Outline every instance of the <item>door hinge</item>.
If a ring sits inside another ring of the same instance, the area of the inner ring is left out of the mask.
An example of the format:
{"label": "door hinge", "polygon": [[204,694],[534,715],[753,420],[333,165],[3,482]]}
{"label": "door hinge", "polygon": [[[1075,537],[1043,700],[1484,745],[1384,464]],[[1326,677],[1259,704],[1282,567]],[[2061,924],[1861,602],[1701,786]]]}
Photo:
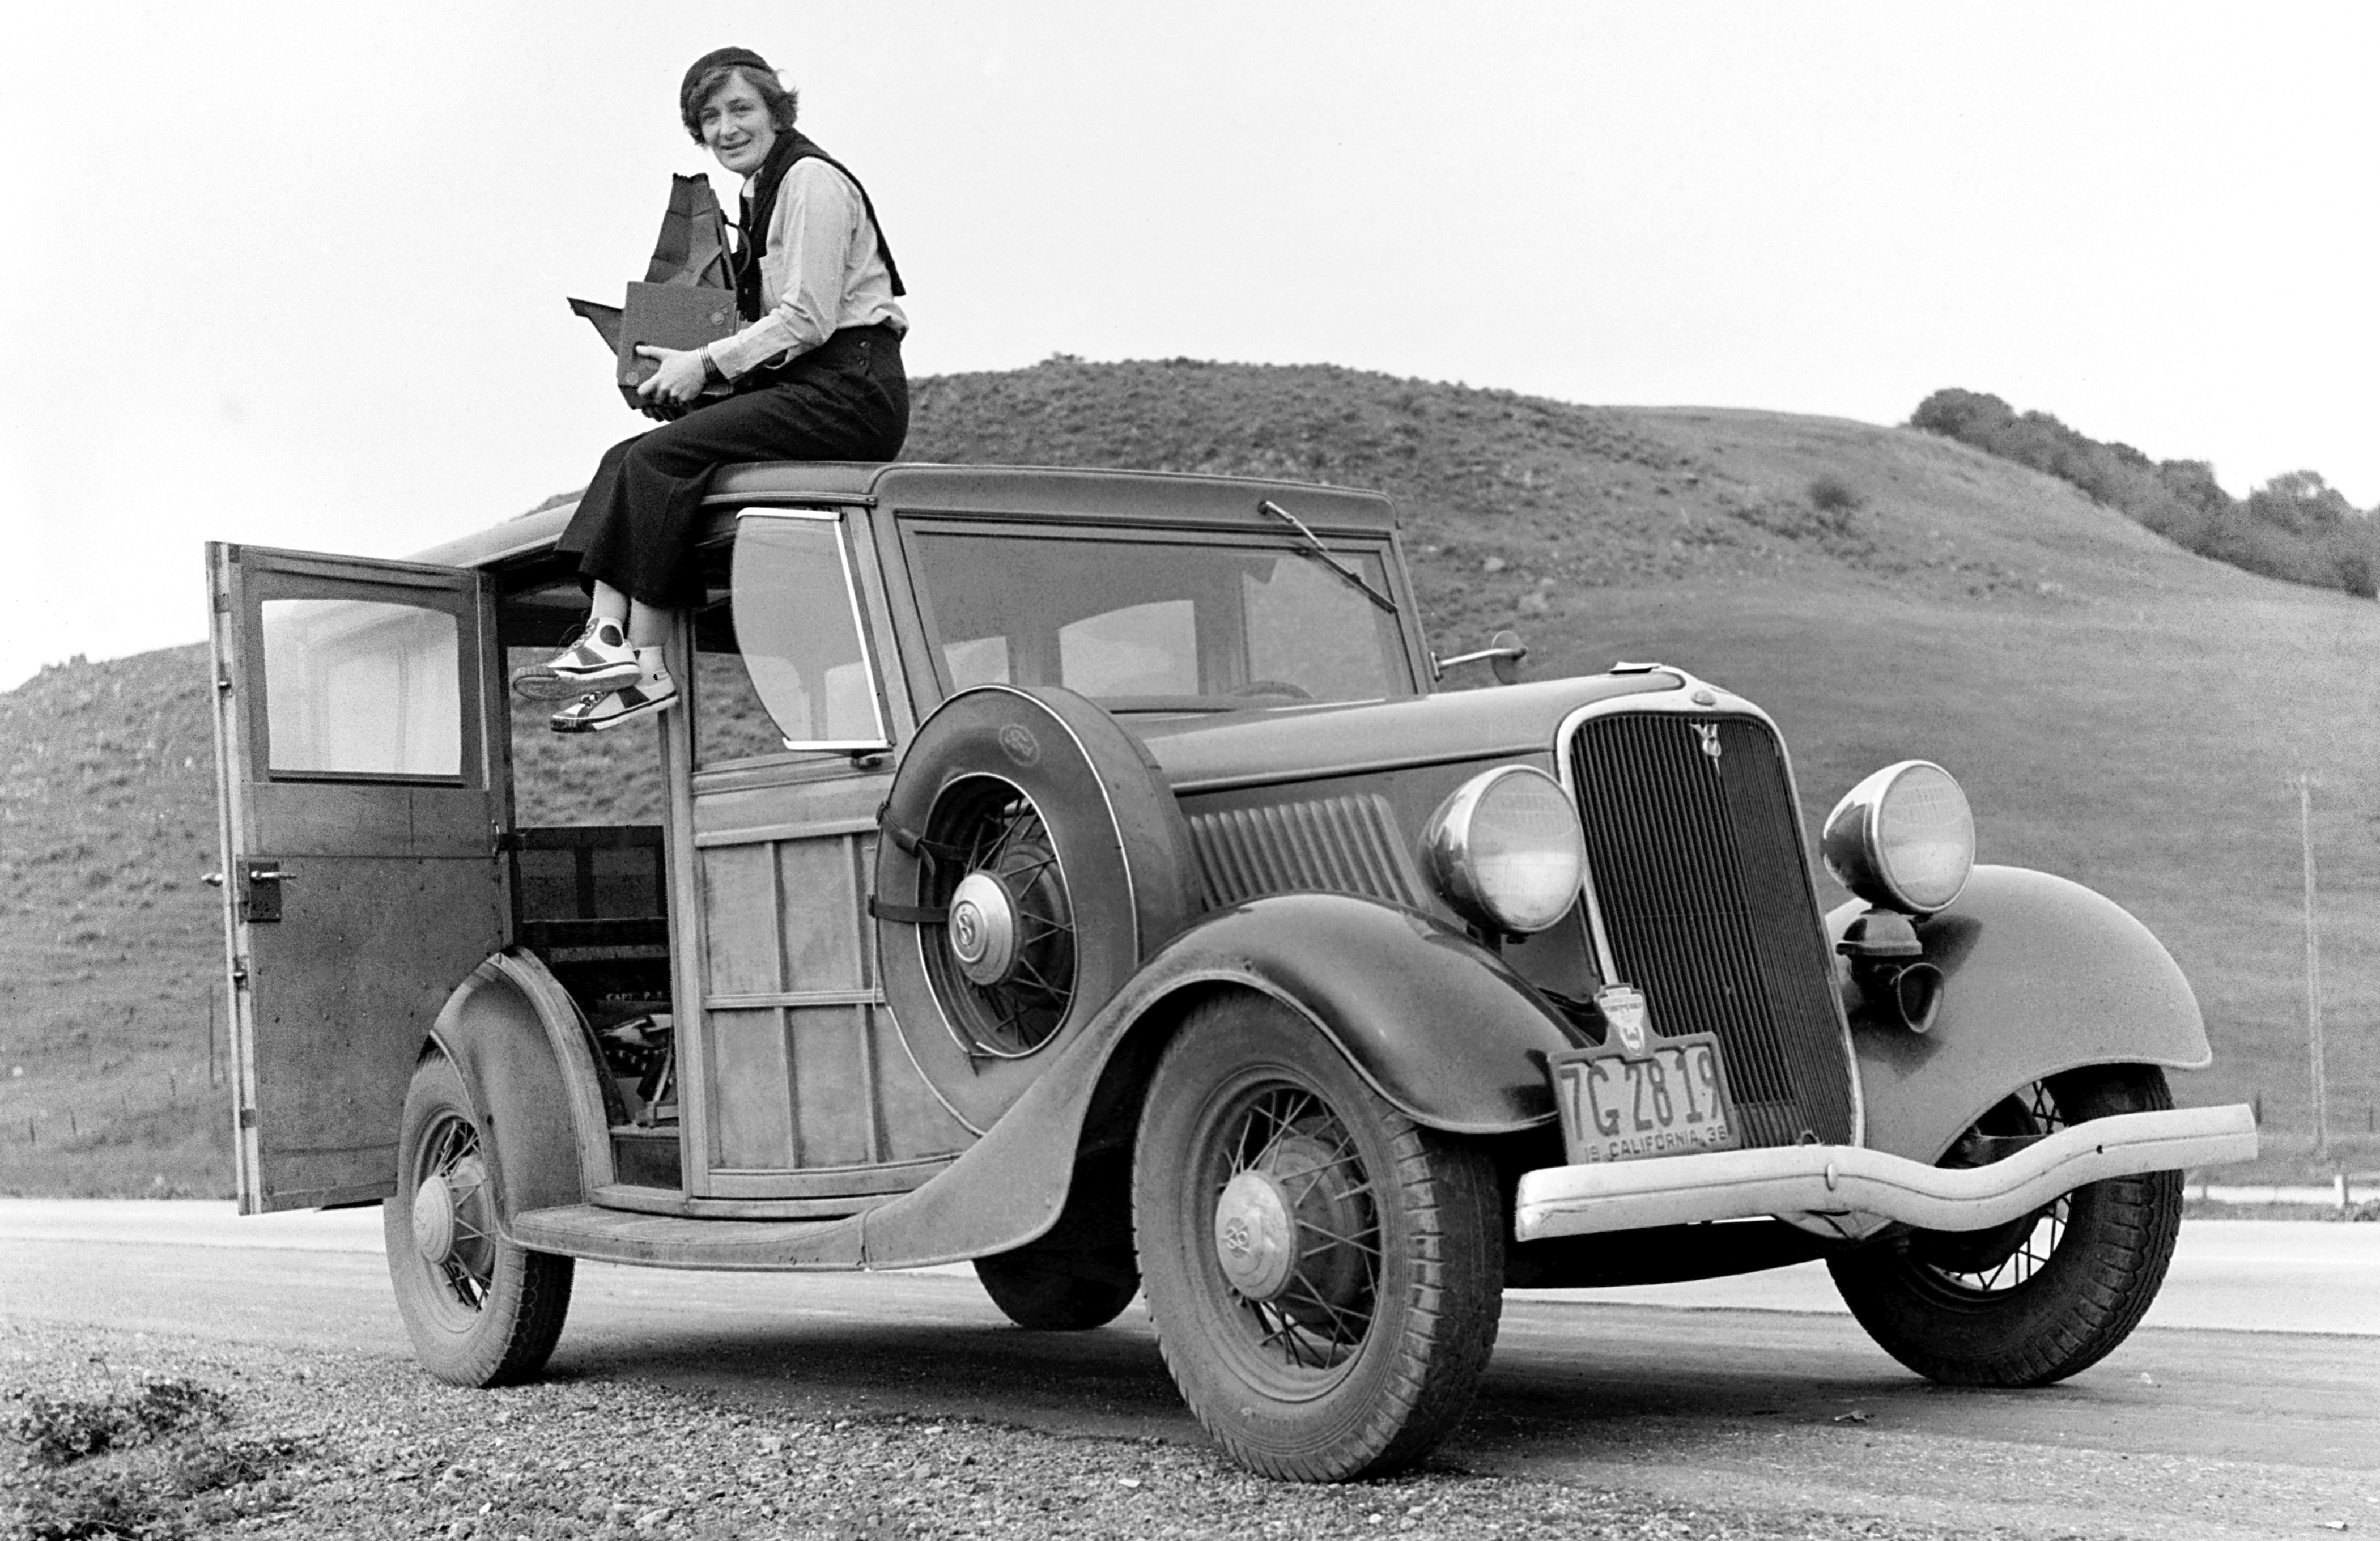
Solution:
{"label": "door hinge", "polygon": [[255,1128],[257,1123],[256,1109],[250,1107],[244,1107],[237,1110],[237,1127],[244,1130]]}
{"label": "door hinge", "polygon": [[215,687],[220,694],[230,694],[234,688],[232,680],[228,673],[218,674],[214,682]]}
{"label": "door hinge", "polygon": [[248,961],[243,958],[235,960],[230,972],[231,980],[236,989],[246,989],[249,983],[250,975]]}

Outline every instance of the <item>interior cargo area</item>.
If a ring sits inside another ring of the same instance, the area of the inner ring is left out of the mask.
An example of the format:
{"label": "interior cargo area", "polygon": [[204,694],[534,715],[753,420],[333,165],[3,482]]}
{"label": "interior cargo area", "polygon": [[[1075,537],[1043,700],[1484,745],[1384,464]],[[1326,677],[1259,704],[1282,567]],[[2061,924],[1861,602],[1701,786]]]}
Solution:
{"label": "interior cargo area", "polygon": [[[547,714],[561,703],[510,698],[515,821],[509,845],[516,940],[540,959],[581,1009],[601,1067],[617,1181],[624,1184],[678,1192],[682,1186],[675,1029],[671,973],[662,766],[650,727],[604,734],[562,735],[549,731]],[[569,641],[585,617],[587,601],[575,578],[549,573],[512,588],[499,603],[499,631],[510,672],[538,661]]]}
{"label": "interior cargo area", "polygon": [[615,1169],[623,1184],[676,1189],[681,1185],[674,1021],[670,981],[666,865],[662,828],[658,824],[533,827],[517,831],[512,851],[516,937],[520,945],[538,955],[582,1009],[601,1067]]}

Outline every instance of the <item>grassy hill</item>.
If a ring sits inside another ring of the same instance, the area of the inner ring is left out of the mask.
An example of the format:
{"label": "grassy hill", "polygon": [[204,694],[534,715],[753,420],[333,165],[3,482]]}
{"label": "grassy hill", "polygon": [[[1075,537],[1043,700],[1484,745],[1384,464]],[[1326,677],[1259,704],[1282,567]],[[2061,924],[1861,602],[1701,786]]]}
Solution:
{"label": "grassy hill", "polygon": [[[2313,773],[2333,1133],[2365,1130],[2380,1102],[2380,852],[2368,770],[2380,748],[2380,605],[2250,576],[2182,552],[2057,479],[1914,431],[1745,410],[1596,408],[1337,369],[1054,360],[1030,370],[918,381],[911,457],[1268,474],[1378,487],[1398,498],[1433,641],[1453,651],[1517,623],[1542,673],[1592,672],[1619,658],[1660,658],[1760,699],[1786,730],[1811,817],[1876,764],[1918,754],[1951,766],[1975,799],[1984,859],[2043,867],[2095,886],[2132,908],[2173,947],[2199,990],[2218,1046],[2216,1069],[2179,1082],[2185,1101],[2258,1098],[2287,1168],[2310,1131],[2296,775]],[[223,1088],[208,1085],[209,999],[221,991],[217,895],[194,880],[216,863],[203,661],[195,647],[53,669],[0,698],[0,1192],[217,1192],[228,1186]],[[566,746],[540,733],[522,751],[549,761]]]}

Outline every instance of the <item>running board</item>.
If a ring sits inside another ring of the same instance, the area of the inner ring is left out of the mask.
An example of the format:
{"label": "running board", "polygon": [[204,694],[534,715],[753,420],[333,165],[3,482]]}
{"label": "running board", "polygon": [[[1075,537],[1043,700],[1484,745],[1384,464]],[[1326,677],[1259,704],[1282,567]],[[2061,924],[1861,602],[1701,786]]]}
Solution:
{"label": "running board", "polygon": [[512,1217],[509,1240],[530,1250],[596,1260],[650,1267],[732,1271],[845,1270],[862,1268],[862,1215],[814,1220],[744,1220],[661,1216],[582,1205],[529,1210]]}
{"label": "running board", "polygon": [[1940,1168],[1864,1147],[1804,1145],[1538,1169],[1522,1176],[1515,1199],[1515,1234],[1521,1241],[1765,1215],[1844,1234],[1864,1233],[1888,1219],[1935,1231],[1978,1231],[2019,1218],[2086,1183],[2116,1176],[2252,1159],[2257,1150],[2255,1122],[2248,1105],[2118,1114],[2059,1130],[2003,1160],[1974,1168]]}

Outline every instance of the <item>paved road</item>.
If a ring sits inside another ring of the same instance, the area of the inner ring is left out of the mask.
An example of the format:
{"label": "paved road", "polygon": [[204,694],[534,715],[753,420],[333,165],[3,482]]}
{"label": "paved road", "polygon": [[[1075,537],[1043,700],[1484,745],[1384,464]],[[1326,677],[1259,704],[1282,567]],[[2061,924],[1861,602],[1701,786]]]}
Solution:
{"label": "paved road", "polygon": [[[2380,1527],[2380,1227],[2194,1220],[2152,1323],[2102,1365],[2061,1387],[2022,1394],[1949,1390],[1912,1378],[1871,1346],[1808,1270],[1662,1290],[1512,1297],[1482,1400],[1442,1458],[1458,1465],[1662,1492],[1701,1501],[2155,1537],[2308,1535],[2333,1522]],[[984,1416],[1050,1429],[1198,1438],[1173,1394],[1138,1306],[1107,1331],[1062,1337],[1010,1329],[962,1269],[868,1277],[697,1275],[584,1266],[554,1374],[649,1378],[767,1407],[815,1412],[855,1405]],[[0,1320],[88,1323],[210,1338],[402,1356],[407,1350],[387,1293],[372,1212],[232,1220],[210,1205],[83,1206],[0,1201]]]}

